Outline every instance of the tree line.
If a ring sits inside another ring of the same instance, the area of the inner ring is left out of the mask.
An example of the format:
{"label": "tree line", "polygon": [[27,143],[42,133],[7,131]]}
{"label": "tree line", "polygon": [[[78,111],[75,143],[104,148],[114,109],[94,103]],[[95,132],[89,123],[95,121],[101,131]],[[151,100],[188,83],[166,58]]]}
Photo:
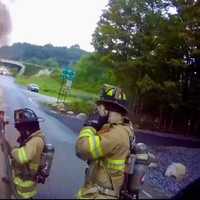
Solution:
{"label": "tree line", "polygon": [[64,67],[69,65],[73,65],[80,60],[81,57],[88,54],[89,53],[85,51],[81,49],[80,49],[79,45],[73,45],[69,48],[65,47],[56,47],[50,44],[47,44],[43,46],[35,45],[27,43],[16,43],[11,46],[5,46],[0,48],[0,57],[2,57],[8,59],[22,61],[30,63],[52,67]]}
{"label": "tree line", "polygon": [[93,71],[103,70],[107,70],[112,72],[113,81],[125,89],[129,97],[133,120],[144,127],[166,131],[173,131],[178,133],[191,134],[200,136],[200,42],[200,2],[192,0],[110,0],[99,21],[96,29],[93,35],[93,39],[92,43],[95,48],[95,52],[92,56],[97,58],[99,65],[93,65]]}

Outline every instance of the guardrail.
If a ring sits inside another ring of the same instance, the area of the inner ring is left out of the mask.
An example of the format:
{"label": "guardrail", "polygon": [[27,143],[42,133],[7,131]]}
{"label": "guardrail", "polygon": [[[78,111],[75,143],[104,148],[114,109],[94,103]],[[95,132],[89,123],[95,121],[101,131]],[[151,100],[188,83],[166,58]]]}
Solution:
{"label": "guardrail", "polygon": [[24,65],[21,63],[17,61],[9,60],[1,58],[0,61],[0,63],[4,64],[7,65],[5,64],[16,65],[19,69],[20,67],[19,73],[17,74],[22,75],[24,73],[25,69],[25,65]]}

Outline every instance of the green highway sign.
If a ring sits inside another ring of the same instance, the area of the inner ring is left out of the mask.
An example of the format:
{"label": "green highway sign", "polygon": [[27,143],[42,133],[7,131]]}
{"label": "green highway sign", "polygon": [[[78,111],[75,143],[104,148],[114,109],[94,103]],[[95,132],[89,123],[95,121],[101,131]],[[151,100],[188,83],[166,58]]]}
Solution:
{"label": "green highway sign", "polygon": [[63,70],[62,78],[66,80],[71,80],[72,81],[75,77],[75,73],[74,69],[68,67]]}

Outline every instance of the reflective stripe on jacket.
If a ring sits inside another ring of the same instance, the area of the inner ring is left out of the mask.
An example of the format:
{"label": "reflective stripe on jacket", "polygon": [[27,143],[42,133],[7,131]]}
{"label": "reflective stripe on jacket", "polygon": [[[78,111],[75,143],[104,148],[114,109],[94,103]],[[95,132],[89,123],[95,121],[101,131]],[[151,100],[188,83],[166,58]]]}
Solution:
{"label": "reflective stripe on jacket", "polygon": [[14,173],[13,176],[13,181],[15,185],[16,189],[16,193],[18,194],[20,198],[24,198],[25,199],[33,197],[37,194],[36,186],[36,182],[34,180],[34,176],[37,172],[41,162],[41,157],[44,146],[44,137],[40,130],[38,131],[31,135],[31,136],[23,147],[15,148],[12,150],[13,164]]}
{"label": "reflective stripe on jacket", "polygon": [[[84,127],[81,131],[78,139],[76,143],[76,153],[78,157],[84,160],[88,160],[89,166],[88,172],[86,175],[85,185],[81,188],[82,198],[91,197],[88,193],[95,185],[114,190],[116,195],[118,197],[120,188],[123,183],[125,166],[126,160],[129,153],[129,137],[133,135],[129,127],[121,124],[114,125],[106,124],[97,134],[95,129],[91,127]],[[96,198],[94,193],[93,198]]]}

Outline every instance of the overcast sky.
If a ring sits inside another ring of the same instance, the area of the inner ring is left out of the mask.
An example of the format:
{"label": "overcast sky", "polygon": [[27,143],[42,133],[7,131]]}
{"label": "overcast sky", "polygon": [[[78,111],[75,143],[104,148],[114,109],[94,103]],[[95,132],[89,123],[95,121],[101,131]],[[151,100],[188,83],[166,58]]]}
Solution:
{"label": "overcast sky", "polygon": [[89,51],[93,51],[93,48],[91,44],[92,35],[102,13],[102,9],[105,9],[108,2],[108,0],[3,0],[8,2],[10,1],[9,6],[11,11],[12,23],[12,33],[10,39],[11,44],[15,42],[28,42],[34,44],[44,45],[45,44],[50,43],[56,46],[65,46],[69,47],[74,44],[79,44],[81,48]]}

